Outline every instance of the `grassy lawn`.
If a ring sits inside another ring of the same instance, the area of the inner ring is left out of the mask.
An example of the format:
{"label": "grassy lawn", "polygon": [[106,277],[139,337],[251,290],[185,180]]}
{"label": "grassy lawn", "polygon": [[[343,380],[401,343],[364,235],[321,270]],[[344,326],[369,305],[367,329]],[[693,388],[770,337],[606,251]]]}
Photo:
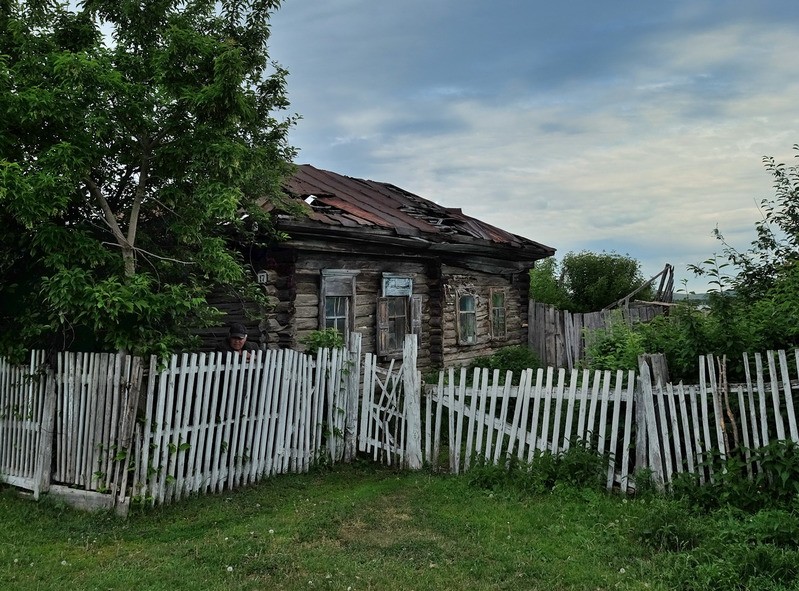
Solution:
{"label": "grassy lawn", "polygon": [[657,589],[656,576],[646,558],[647,551],[631,540],[630,523],[640,518],[640,505],[594,492],[572,492],[525,498],[471,487],[465,477],[402,473],[362,466],[341,466],[309,475],[277,477],[245,490],[188,500],[177,505],[134,512],[126,521],[106,514],[87,515],[46,502],[34,503],[6,489],[0,496],[0,589],[352,589]]}
{"label": "grassy lawn", "polygon": [[360,463],[305,475],[276,477],[249,489],[187,500],[173,506],[135,511],[125,520],[106,514],[85,514],[47,502],[34,503],[7,489],[0,492],[0,589],[140,589],[304,589],[371,590],[482,589],[566,590],[702,588],[666,583],[681,559],[690,568],[685,554],[672,554],[645,542],[641,534],[655,515],[660,515],[662,544],[680,538],[673,525],[684,515],[678,506],[650,500],[629,500],[589,490],[559,489],[550,494],[529,495],[502,488],[495,491],[470,484],[469,477],[395,472]]}

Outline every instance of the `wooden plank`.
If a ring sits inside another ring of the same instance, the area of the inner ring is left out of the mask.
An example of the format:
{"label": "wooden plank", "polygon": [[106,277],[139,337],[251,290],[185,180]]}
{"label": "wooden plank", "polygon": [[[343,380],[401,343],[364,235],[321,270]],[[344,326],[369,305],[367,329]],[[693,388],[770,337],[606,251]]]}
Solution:
{"label": "wooden plank", "polygon": [[201,474],[200,460],[205,450],[209,420],[207,416],[211,382],[206,353],[202,352],[197,355],[195,360],[196,372],[191,421],[192,428],[188,441],[189,448],[186,460],[186,469],[185,490],[188,495],[200,490]]}
{"label": "wooden plank", "polygon": [[763,446],[768,445],[770,439],[769,434],[767,408],[767,397],[763,377],[763,370],[762,357],[760,353],[755,353],[755,369],[758,397],[761,434],[761,439]]}
{"label": "wooden plank", "polygon": [[[685,451],[685,460],[689,474],[695,472],[693,441],[691,429],[690,417],[686,401],[684,387],[681,381],[677,386],[677,394],[682,428],[681,431],[682,435],[681,439],[677,440],[677,446],[681,443]],[[683,466],[680,466],[678,469],[682,470]]]}
{"label": "wooden plank", "polygon": [[663,466],[657,434],[656,416],[654,406],[654,398],[650,371],[647,363],[640,363],[639,367],[641,379],[641,397],[644,410],[646,425],[646,429],[648,436],[648,464],[656,487],[661,491],[664,487],[664,473]]}
{"label": "wooden plank", "polygon": [[403,356],[403,382],[406,405],[407,435],[407,440],[404,448],[407,452],[404,458],[406,466],[413,470],[421,469],[422,465],[421,435],[420,396],[420,385],[416,369],[417,363],[417,335],[410,334],[405,337]]}
{"label": "wooden plank", "polygon": [[[786,353],[783,349],[778,352],[779,357],[783,387],[783,394],[785,402],[786,414],[791,438],[794,443],[799,443],[799,430],[797,427],[797,421],[794,407],[791,383]],[[796,361],[799,365],[799,350],[795,350]]]}
{"label": "wooden plank", "polygon": [[480,368],[473,369],[473,375],[470,400],[471,406],[466,423],[467,430],[466,435],[466,447],[464,461],[464,471],[469,469],[474,451],[473,447],[474,435],[476,424],[477,405],[479,396],[479,385],[484,379],[487,383],[488,373]]}
{"label": "wooden plank", "polygon": [[533,411],[528,438],[529,445],[528,450],[527,462],[530,463],[537,457],[538,441],[538,423],[540,414],[541,400],[544,395],[544,388],[551,386],[552,372],[552,368],[547,368],[547,377],[548,385],[544,386],[544,372],[543,368],[537,368],[535,386],[534,390]]}
{"label": "wooden plank", "polygon": [[259,379],[254,397],[256,401],[253,417],[251,456],[247,482],[252,483],[259,481],[265,464],[263,454],[265,450],[265,428],[268,418],[268,385],[272,351],[259,351],[258,368]]}
{"label": "wooden plank", "polygon": [[590,399],[588,404],[585,431],[584,446],[591,446],[598,434],[595,428],[596,422],[596,411],[599,404],[602,372],[597,370],[592,373]]}
{"label": "wooden plank", "polygon": [[557,391],[556,393],[555,408],[553,420],[553,428],[551,440],[551,449],[554,455],[560,452],[559,445],[562,418],[564,394],[565,390],[565,370],[562,366],[559,370]]}
{"label": "wooden plank", "polygon": [[700,426],[700,415],[698,407],[698,397],[697,388],[693,386],[688,386],[688,397],[690,404],[692,418],[694,450],[697,464],[696,468],[699,475],[699,480],[700,484],[705,484],[704,461],[704,448],[702,441]]}
{"label": "wooden plank", "polygon": [[219,458],[221,454],[221,443],[223,434],[224,404],[225,364],[227,354],[220,352],[212,352],[209,359],[212,369],[211,397],[209,403],[207,447],[203,463],[204,484],[202,488],[202,492],[217,491],[219,484]]}
{"label": "wooden plank", "polygon": [[746,443],[749,439],[749,429],[747,413],[747,409],[742,386],[738,385],[736,389],[738,401],[738,406],[740,410],[740,415],[743,440],[743,450],[748,476],[751,479],[753,475],[751,459],[751,453],[750,449]]}
{"label": "wooden plank", "polygon": [[458,384],[458,391],[455,416],[456,420],[456,436],[454,446],[454,452],[453,457],[455,464],[454,474],[460,473],[461,467],[461,446],[463,439],[463,426],[465,406],[466,378],[466,368],[462,367],[460,373],[460,380]]}
{"label": "wooden plank", "polygon": [[[486,452],[484,448],[484,439],[488,439],[489,435],[485,434],[486,430],[491,431],[491,422],[487,416],[487,402],[489,386],[488,372],[484,370],[484,374],[480,390],[477,426],[477,438],[475,446],[475,452],[477,457],[484,457]],[[491,385],[495,389],[499,380],[499,370],[495,369],[492,374]]]}
{"label": "wooden plank", "polygon": [[154,390],[157,379],[157,357],[153,354],[150,359],[149,371],[147,375],[147,380],[143,427],[141,431],[141,445],[136,456],[136,473],[133,490],[144,501],[151,492],[150,481],[150,467],[154,469],[150,454],[150,444],[152,436],[154,405]]}
{"label": "wooden plank", "polygon": [[573,436],[574,418],[574,411],[576,400],[576,393],[578,377],[578,373],[577,369],[572,369],[571,372],[566,415],[563,436],[562,449],[567,452],[571,444],[571,440]]}
{"label": "wooden plank", "polygon": [[674,456],[674,468],[677,473],[683,473],[683,462],[682,447],[680,443],[681,439],[680,426],[681,425],[675,393],[672,382],[665,385],[666,389],[665,396],[668,402],[669,412],[671,419],[671,428],[672,438],[667,441],[673,441]]}
{"label": "wooden plank", "polygon": [[[438,395],[436,400],[434,429],[432,451],[431,465],[434,470],[438,469],[439,465],[441,437],[442,417],[444,402],[444,372],[439,370]],[[448,408],[448,416],[451,416],[451,410]]]}
{"label": "wooden plank", "polygon": [[778,441],[784,441],[786,436],[783,417],[781,412],[780,395],[778,375],[776,369],[774,355],[774,351],[767,351],[766,353],[769,371],[772,399],[772,408]]}
{"label": "wooden plank", "polygon": [[653,390],[657,401],[657,408],[658,418],[660,425],[660,431],[661,457],[664,469],[664,482],[670,484],[672,481],[673,469],[671,447],[670,442],[671,438],[670,425],[666,415],[666,404],[663,394],[663,386],[660,380],[658,380]]}
{"label": "wooden plank", "polygon": [[744,447],[752,449],[757,449],[761,447],[758,420],[758,413],[754,398],[750,367],[748,354],[744,353],[743,357],[747,394],[747,398],[751,430],[751,439],[745,438]]}
{"label": "wooden plank", "polygon": [[627,385],[623,443],[622,448],[622,459],[620,473],[620,484],[622,492],[627,493],[629,488],[629,452],[631,436],[633,425],[633,416],[634,398],[636,378],[634,371],[628,371],[628,381]]}
{"label": "wooden plank", "polygon": [[615,477],[616,453],[618,441],[618,434],[620,411],[622,391],[623,372],[618,369],[614,385],[613,406],[610,435],[608,476],[607,479],[607,489],[612,491]]}
{"label": "wooden plank", "polygon": [[496,416],[496,410],[499,387],[498,380],[494,380],[488,395],[488,409],[486,410],[488,422],[487,426],[484,453],[483,458],[486,463],[491,461],[493,456],[493,447],[495,439],[494,434],[496,428],[495,424]]}
{"label": "wooden plank", "polygon": [[715,429],[720,458],[724,462],[729,451],[728,447],[726,431],[726,422],[723,411],[721,397],[716,378],[716,372],[713,355],[706,356],[708,367],[710,386],[710,393],[712,398],[715,421]]}
{"label": "wooden plank", "polygon": [[[518,440],[517,459],[522,460],[525,458],[527,451],[526,447],[527,439],[527,427],[529,421],[532,373],[532,369],[528,368],[520,373],[519,387],[516,402],[517,407],[521,404],[521,420],[518,425],[515,425],[515,431],[511,438],[514,442]],[[507,371],[505,381],[505,396],[510,396],[510,386],[512,383],[512,372]],[[493,431],[494,421],[494,414],[492,410],[490,414],[490,431]]]}
{"label": "wooden plank", "polygon": [[[282,404],[281,388],[282,388],[285,359],[287,354],[285,349],[275,353],[275,365],[270,379],[271,389],[271,397],[269,421],[267,428],[266,468],[265,473],[270,476],[276,473],[277,467],[277,462],[276,457],[279,444],[277,440],[277,433],[279,429],[280,411]],[[325,374],[326,364],[319,366],[318,372],[321,376]],[[318,411],[322,413],[322,405],[320,403]],[[318,428],[321,429],[321,421],[320,419]],[[323,397],[324,389],[320,388]],[[321,359],[317,356],[317,360]]]}
{"label": "wooden plank", "polygon": [[[549,367],[547,375],[547,385],[544,394],[544,403],[541,427],[541,445],[540,449],[543,451],[551,450],[551,442],[549,438],[550,414],[552,404],[553,390],[552,378],[553,376],[553,368]],[[562,378],[564,369],[560,368],[558,372],[558,385],[562,387]]]}
{"label": "wooden plank", "polygon": [[599,410],[599,424],[598,431],[597,450],[600,455],[605,453],[605,444],[607,425],[607,415],[610,398],[610,388],[611,372],[607,369],[603,374],[602,394],[601,394]]}

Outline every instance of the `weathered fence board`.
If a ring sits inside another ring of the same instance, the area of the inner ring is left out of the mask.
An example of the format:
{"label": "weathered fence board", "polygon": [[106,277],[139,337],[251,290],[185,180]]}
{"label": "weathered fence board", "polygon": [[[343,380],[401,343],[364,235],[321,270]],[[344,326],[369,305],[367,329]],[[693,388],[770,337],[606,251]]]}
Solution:
{"label": "weathered fence board", "polygon": [[[48,363],[42,353],[34,352],[25,366],[15,366],[0,358],[0,480],[39,494],[56,489],[107,500],[105,506],[126,506],[134,497],[156,506],[194,495],[245,486],[277,473],[305,471],[325,453],[332,461],[351,460],[357,450],[379,462],[411,468],[446,465],[454,474],[472,468],[476,462],[506,463],[510,458],[534,464],[543,453],[559,454],[579,443],[607,456],[607,487],[632,488],[636,469],[648,468],[658,486],[668,487],[675,476],[688,471],[702,482],[716,478],[711,460],[735,453],[751,459],[751,451],[777,439],[799,441],[793,396],[799,351],[744,356],[745,384],[727,385],[724,358],[700,357],[698,385],[671,384],[653,376],[647,359],[638,372],[571,370],[551,367],[514,374],[485,369],[448,368],[421,397],[421,379],[413,361],[416,339],[408,339],[403,362],[392,361],[384,369],[375,355],[342,350],[320,350],[314,358],[295,351],[259,351],[249,358],[219,353],[189,353],[171,357],[163,366],[151,358],[146,373],[139,358],[109,354],[59,353]],[[746,466],[751,474],[760,469],[756,464]]]}

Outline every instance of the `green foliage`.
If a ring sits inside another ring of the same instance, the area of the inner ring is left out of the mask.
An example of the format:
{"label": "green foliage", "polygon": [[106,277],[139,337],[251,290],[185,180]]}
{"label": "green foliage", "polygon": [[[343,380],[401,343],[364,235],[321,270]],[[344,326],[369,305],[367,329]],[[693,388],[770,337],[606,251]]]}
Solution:
{"label": "green foliage", "polygon": [[[640,271],[640,263],[631,257],[614,253],[582,251],[578,253],[570,252],[563,257],[558,275],[558,266],[554,259],[547,259],[538,263],[531,273],[530,296],[537,301],[575,312],[590,312],[597,311],[627,296],[643,285],[644,281]],[[645,300],[651,297],[651,288],[647,286],[638,293],[637,298]]]}
{"label": "green foliage", "polygon": [[752,512],[766,508],[789,508],[799,503],[799,445],[789,440],[776,441],[751,452],[748,463],[737,453],[722,459],[716,453],[700,467],[707,472],[706,483],[700,483],[695,475],[684,473],[674,479],[673,489],[675,497],[685,500],[702,511],[711,511],[726,507]]}
{"label": "green foliage", "polygon": [[611,315],[609,324],[604,328],[586,331],[585,365],[590,369],[615,370],[638,369],[638,356],[645,353],[643,337],[637,332],[624,320],[620,311],[614,311]]}
{"label": "green foliage", "polygon": [[319,349],[335,349],[345,347],[344,336],[334,328],[328,328],[326,329],[313,331],[305,337],[301,339],[301,343],[305,346],[305,353],[315,356]]}
{"label": "green foliage", "polygon": [[492,370],[500,370],[500,379],[504,380],[507,371],[513,372],[514,379],[517,383],[522,372],[527,369],[531,369],[536,370],[542,366],[541,362],[535,353],[526,346],[522,345],[503,347],[489,356],[483,356],[475,358],[469,363],[467,375],[471,376],[474,368],[486,368]]}
{"label": "green foliage", "polygon": [[497,491],[506,491],[524,495],[536,495],[550,492],[558,488],[585,489],[602,490],[607,476],[607,457],[578,442],[566,451],[556,454],[546,451],[541,453],[529,464],[511,456],[504,464],[494,464],[479,458],[466,475],[471,486]]}
{"label": "green foliage", "polygon": [[[687,356],[695,359],[697,354],[710,353],[726,356],[735,363],[729,370],[730,378],[740,379],[743,374],[738,363],[743,353],[773,349],[789,349],[799,344],[799,167],[775,163],[774,159],[766,157],[764,161],[766,169],[774,178],[775,197],[761,200],[762,219],[755,223],[757,237],[746,252],[740,252],[728,244],[718,229],[713,232],[722,245],[722,253],[689,268],[698,276],[706,278],[710,286],[709,310],[703,314],[689,309],[678,309],[674,324],[661,321],[646,332],[647,349],[652,352],[654,346],[666,353],[671,367],[685,368]],[[793,148],[799,152],[799,144]]]}
{"label": "green foliage", "polygon": [[799,521],[796,510],[762,510],[750,515],[728,508],[716,511],[706,516],[698,515],[688,503],[660,499],[650,505],[647,514],[639,519],[634,529],[634,534],[638,540],[659,553],[658,562],[668,566],[665,571],[664,582],[669,584],[669,588],[703,591],[708,590],[744,590],[748,589],[771,590],[794,589],[799,581]]}
{"label": "green foliage", "polygon": [[286,142],[293,117],[280,121],[274,114],[288,106],[285,94],[285,70],[269,62],[267,47],[269,13],[278,7],[278,1],[214,2],[199,0],[140,3],[124,0],[90,0],[75,4],[9,1],[0,6],[0,112],[5,128],[0,140],[0,218],[4,229],[0,242],[0,299],[6,304],[0,312],[0,354],[17,353],[29,346],[78,346],[138,352],[161,352],[187,346],[186,336],[192,326],[207,326],[217,319],[204,298],[215,286],[226,285],[238,291],[253,285],[240,255],[230,245],[279,239],[257,200],[282,200],[281,181],[290,171],[294,151]]}
{"label": "green foliage", "polygon": [[[583,251],[579,253],[567,253],[562,262],[564,282],[571,296],[572,311],[579,312],[597,311],[627,296],[641,286],[644,281],[640,271],[640,263],[631,257],[614,253],[594,253]],[[647,289],[639,293],[639,299],[648,299],[651,291]]]}
{"label": "green foliage", "polygon": [[703,532],[692,517],[695,513],[690,504],[680,501],[674,501],[660,497],[651,499],[649,513],[646,519],[640,521],[635,532],[637,539],[655,550],[673,552],[693,549],[698,545]]}
{"label": "green foliage", "polygon": [[529,297],[538,302],[552,305],[560,309],[569,309],[571,305],[570,295],[558,277],[558,263],[554,257],[549,257],[545,259],[537,261],[534,266],[530,271],[530,284]]}

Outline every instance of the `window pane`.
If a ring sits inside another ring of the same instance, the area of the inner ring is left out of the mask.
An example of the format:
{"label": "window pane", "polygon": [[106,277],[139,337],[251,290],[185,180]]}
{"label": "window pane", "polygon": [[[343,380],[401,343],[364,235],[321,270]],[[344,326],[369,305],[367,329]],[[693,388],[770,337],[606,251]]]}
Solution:
{"label": "window pane", "polygon": [[390,297],[387,302],[388,304],[388,322],[389,326],[388,333],[388,346],[389,350],[399,350],[403,348],[405,335],[409,332],[409,326],[407,318],[407,297]]}
{"label": "window pane", "polygon": [[347,330],[347,308],[348,298],[340,296],[329,296],[325,298],[325,328],[334,328],[339,332],[346,337],[348,333]]}
{"label": "window pane", "polygon": [[507,336],[506,327],[505,291],[493,291],[491,295],[491,306],[492,336],[501,338]]}
{"label": "window pane", "polygon": [[466,343],[470,344],[476,342],[476,325],[475,302],[475,297],[471,295],[461,295],[458,300],[458,317],[459,339],[460,343]]}

